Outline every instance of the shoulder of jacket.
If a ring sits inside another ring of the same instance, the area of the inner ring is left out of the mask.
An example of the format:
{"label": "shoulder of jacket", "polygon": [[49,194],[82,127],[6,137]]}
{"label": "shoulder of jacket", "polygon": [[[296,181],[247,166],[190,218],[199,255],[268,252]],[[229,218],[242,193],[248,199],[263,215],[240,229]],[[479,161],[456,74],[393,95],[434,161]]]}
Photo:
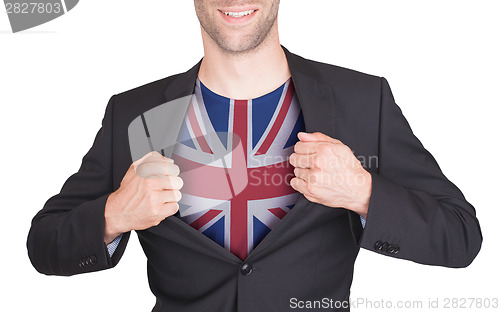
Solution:
{"label": "shoulder of jacket", "polygon": [[181,75],[181,73],[176,74],[154,81],[150,82],[134,88],[115,94],[115,99],[118,98],[122,99],[125,98],[130,100],[163,97],[163,93],[169,84],[179,75]]}
{"label": "shoulder of jacket", "polygon": [[380,86],[381,78],[383,77],[375,75],[344,67],[323,62],[309,59],[296,55],[309,69],[313,69],[316,74],[319,75],[322,80],[325,81],[331,82],[336,84],[340,83],[344,84],[347,83],[351,84],[353,83],[357,84],[361,83],[362,85],[367,83],[370,84],[375,84]]}

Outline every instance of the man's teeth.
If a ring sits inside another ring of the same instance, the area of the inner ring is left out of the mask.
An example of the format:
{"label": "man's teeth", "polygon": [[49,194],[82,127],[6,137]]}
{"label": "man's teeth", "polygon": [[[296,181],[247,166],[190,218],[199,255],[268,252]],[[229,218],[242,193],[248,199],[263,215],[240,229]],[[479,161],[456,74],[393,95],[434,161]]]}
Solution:
{"label": "man's teeth", "polygon": [[222,12],[226,15],[229,16],[236,18],[238,18],[252,14],[255,10],[247,10],[249,11],[237,12]]}

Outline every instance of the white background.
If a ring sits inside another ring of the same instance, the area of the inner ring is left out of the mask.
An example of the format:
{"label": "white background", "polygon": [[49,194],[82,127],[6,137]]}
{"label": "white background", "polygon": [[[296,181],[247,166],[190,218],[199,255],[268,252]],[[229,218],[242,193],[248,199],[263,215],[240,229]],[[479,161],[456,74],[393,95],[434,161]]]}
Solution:
{"label": "white background", "polygon": [[[29,262],[25,245],[31,219],[49,197],[59,192],[64,181],[79,168],[83,156],[89,149],[99,128],[107,101],[112,95],[173,74],[186,71],[202,57],[201,37],[192,1],[128,0],[83,0],[67,14],[53,21],[22,33],[12,34],[4,9],[0,13],[0,30],[1,180],[2,216],[0,220],[0,237],[1,241],[0,272],[3,288],[0,301],[0,311],[150,311],[155,301],[149,289],[146,276],[146,259],[134,233],[120,263],[115,269],[69,277],[51,277],[38,274]],[[355,268],[351,297],[375,301],[422,300],[426,306],[428,298],[439,298],[442,304],[446,298],[500,298],[498,259],[499,213],[499,84],[500,62],[498,1],[477,0],[473,1],[403,1],[399,0],[369,1],[283,0],[279,18],[281,43],[291,51],[305,57],[388,78],[397,101],[417,136],[436,158],[446,176],[461,188],[467,199],[476,207],[484,238],[482,250],[472,265],[463,270],[420,265],[361,250]],[[361,306],[352,311],[385,311]],[[472,308],[454,311],[488,311],[493,310]],[[431,311],[449,311],[455,309],[435,309]]]}

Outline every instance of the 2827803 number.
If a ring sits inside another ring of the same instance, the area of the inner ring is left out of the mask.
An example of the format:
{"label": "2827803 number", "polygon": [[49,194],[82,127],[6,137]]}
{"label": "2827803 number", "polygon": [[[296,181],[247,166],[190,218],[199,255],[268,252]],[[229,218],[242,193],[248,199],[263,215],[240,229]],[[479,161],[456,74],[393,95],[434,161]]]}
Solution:
{"label": "2827803 number", "polygon": [[499,307],[499,302],[498,298],[445,298],[444,303],[444,308],[461,309],[470,309],[474,308],[479,309],[487,309],[491,308],[496,309]]}
{"label": "2827803 number", "polygon": [[25,3],[5,3],[6,13],[11,14],[49,14],[53,13],[56,14],[61,13],[62,10],[61,3],[36,3],[30,2],[32,3],[23,2]]}

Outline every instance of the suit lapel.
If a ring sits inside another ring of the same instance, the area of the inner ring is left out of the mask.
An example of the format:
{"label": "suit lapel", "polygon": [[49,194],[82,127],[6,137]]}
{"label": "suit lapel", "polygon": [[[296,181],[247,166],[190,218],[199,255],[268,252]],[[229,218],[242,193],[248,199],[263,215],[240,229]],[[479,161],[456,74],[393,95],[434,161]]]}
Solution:
{"label": "suit lapel", "polygon": [[166,102],[171,101],[177,99],[181,97],[192,95],[194,91],[196,80],[202,60],[199,61],[199,62],[186,72],[173,77],[173,81],[168,85],[164,92]]}
{"label": "suit lapel", "polygon": [[[330,87],[322,82],[320,73],[311,67],[308,61],[290,52],[282,46],[286,56],[299,102],[303,113],[306,131],[311,132],[319,131],[333,137],[335,128],[334,114],[335,108],[333,93]],[[312,205],[302,194],[294,207],[248,255],[247,260],[255,257],[265,249],[271,246],[282,235],[308,212]],[[165,219],[162,223],[184,232],[183,233],[187,239],[182,241],[186,244],[198,243],[203,250],[212,250],[216,254],[229,260],[241,262],[241,260],[226,249],[193,228],[176,216]],[[186,72],[175,77],[164,92],[166,102],[172,101],[180,97],[192,95],[201,62],[201,59],[196,65]],[[162,225],[149,230],[161,235]],[[178,127],[174,129],[170,129],[176,138],[179,131]],[[183,101],[184,108],[178,111],[186,111],[189,103]],[[175,118],[184,119],[184,115],[180,115]]]}
{"label": "suit lapel", "polygon": [[287,57],[289,68],[291,72],[293,81],[302,111],[307,132],[322,132],[333,137],[335,126],[335,103],[332,90],[328,85],[322,82],[320,73],[315,70],[310,64],[308,60],[289,52],[286,48],[282,47]]}

